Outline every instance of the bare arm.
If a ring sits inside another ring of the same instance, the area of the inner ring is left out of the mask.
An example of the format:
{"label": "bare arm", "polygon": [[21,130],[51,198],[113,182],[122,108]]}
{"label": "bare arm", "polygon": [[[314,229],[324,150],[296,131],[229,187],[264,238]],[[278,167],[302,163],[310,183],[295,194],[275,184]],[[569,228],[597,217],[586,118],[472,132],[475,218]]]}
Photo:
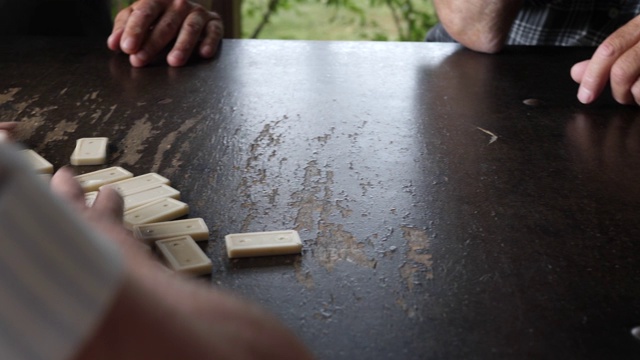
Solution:
{"label": "bare arm", "polygon": [[457,41],[469,48],[476,51],[488,53],[495,53],[501,50],[507,38],[508,33],[515,18],[522,5],[524,0],[434,0],[434,5],[440,21],[449,34]]}

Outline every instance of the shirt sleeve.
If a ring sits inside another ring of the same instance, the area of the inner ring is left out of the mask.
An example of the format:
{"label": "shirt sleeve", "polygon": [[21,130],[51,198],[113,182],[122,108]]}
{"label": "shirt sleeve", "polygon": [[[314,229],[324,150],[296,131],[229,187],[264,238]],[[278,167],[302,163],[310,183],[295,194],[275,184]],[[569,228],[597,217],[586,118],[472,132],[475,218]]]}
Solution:
{"label": "shirt sleeve", "polygon": [[68,206],[49,191],[48,186],[20,161],[21,154],[5,145],[0,146],[0,359],[67,359],[74,355],[101,320],[121,285],[124,265],[121,256],[114,245],[81,221]]}
{"label": "shirt sleeve", "polygon": [[456,42],[447,32],[444,28],[441,23],[436,23],[427,33],[425,41],[430,42]]}

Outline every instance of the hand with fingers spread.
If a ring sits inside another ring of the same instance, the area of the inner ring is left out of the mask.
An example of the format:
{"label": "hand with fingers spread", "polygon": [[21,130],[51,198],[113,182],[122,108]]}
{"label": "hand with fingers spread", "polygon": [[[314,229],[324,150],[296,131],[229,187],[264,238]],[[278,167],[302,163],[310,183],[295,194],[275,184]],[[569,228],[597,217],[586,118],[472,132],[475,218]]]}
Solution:
{"label": "hand with fingers spread", "polygon": [[602,92],[606,85],[610,82],[612,94],[615,100],[622,104],[640,104],[640,16],[635,18],[609,36],[596,50],[591,59],[580,62],[574,65],[571,70],[572,79],[580,84],[577,97],[583,103],[588,104],[594,101]]}
{"label": "hand with fingers spread", "polygon": [[208,11],[200,5],[186,0],[138,0],[133,4],[119,12],[115,18],[113,30],[107,41],[108,47],[115,51],[122,51],[130,56],[130,63],[135,67],[141,67],[150,63],[162,50],[166,48],[174,41],[166,59],[170,66],[178,67],[185,65],[194,52],[204,58],[214,57],[223,34],[222,20],[217,13]]}

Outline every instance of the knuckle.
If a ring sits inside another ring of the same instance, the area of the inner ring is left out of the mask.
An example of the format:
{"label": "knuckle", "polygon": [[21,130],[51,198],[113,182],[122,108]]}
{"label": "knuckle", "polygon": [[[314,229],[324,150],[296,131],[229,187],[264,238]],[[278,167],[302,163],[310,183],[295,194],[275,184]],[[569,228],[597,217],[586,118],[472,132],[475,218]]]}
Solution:
{"label": "knuckle", "polygon": [[605,57],[617,57],[620,52],[622,47],[619,43],[615,38],[609,37],[603,41],[597,50],[598,54]]}
{"label": "knuckle", "polygon": [[618,61],[611,67],[610,74],[611,82],[617,84],[626,85],[630,85],[632,79],[631,78],[632,71],[629,66],[629,64],[625,61]]}
{"label": "knuckle", "polygon": [[132,12],[133,13],[145,20],[153,21],[156,14],[161,13],[162,5],[156,1],[146,1],[143,0],[134,2],[131,6]]}
{"label": "knuckle", "polygon": [[209,12],[209,13],[211,20],[222,22],[222,18],[221,17],[218,13],[214,12]]}
{"label": "knuckle", "polygon": [[200,22],[196,21],[189,21],[184,24],[183,29],[187,35],[194,36],[199,36],[202,30],[202,25]]}
{"label": "knuckle", "polygon": [[153,19],[153,14],[149,9],[145,8],[140,8],[142,9],[136,9],[132,12],[132,16],[136,16],[137,17],[141,20],[145,22],[151,22],[155,19]]}
{"label": "knuckle", "polygon": [[171,17],[163,20],[161,24],[157,27],[158,31],[163,35],[173,36],[177,31],[180,25],[180,22],[175,18]]}
{"label": "knuckle", "polygon": [[616,64],[611,69],[610,74],[611,82],[616,83],[622,83],[626,80],[627,74],[625,69],[621,66]]}
{"label": "knuckle", "polygon": [[174,0],[172,4],[172,7],[178,11],[183,11],[188,9],[190,4],[187,0]]}
{"label": "knuckle", "polygon": [[210,12],[205,9],[205,8],[198,4],[196,4],[191,10],[190,12],[204,19],[208,19],[210,16]]}
{"label": "knuckle", "polygon": [[175,29],[163,26],[161,27],[156,27],[155,34],[154,38],[160,39],[159,41],[167,40],[172,38],[175,34],[176,33]]}
{"label": "knuckle", "polygon": [[222,37],[222,35],[224,32],[223,24],[217,21],[210,21],[207,26],[207,35],[216,38]]}

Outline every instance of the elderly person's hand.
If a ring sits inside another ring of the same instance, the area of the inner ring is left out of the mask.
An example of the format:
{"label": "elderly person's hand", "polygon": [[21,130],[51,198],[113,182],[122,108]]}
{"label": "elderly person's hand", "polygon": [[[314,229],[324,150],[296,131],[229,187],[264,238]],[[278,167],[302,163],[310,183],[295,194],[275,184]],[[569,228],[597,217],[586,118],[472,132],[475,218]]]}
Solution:
{"label": "elderly person's hand", "polygon": [[571,70],[571,77],[580,85],[577,96],[581,102],[587,104],[592,102],[598,97],[609,81],[611,86],[612,94],[615,100],[622,104],[640,104],[640,16],[633,19],[608,37],[596,50],[591,59],[580,62],[574,65]]}
{"label": "elderly person's hand", "polygon": [[210,58],[215,55],[218,45],[223,35],[223,26],[221,18],[217,13],[208,11],[200,5],[186,0],[138,0],[133,4],[119,12],[115,18],[113,30],[107,42],[109,49],[116,51],[120,50],[130,55],[130,62],[133,67],[141,67],[147,65],[166,47],[173,41],[176,40],[166,58],[170,66],[178,67],[185,65],[195,49],[202,58]]}

